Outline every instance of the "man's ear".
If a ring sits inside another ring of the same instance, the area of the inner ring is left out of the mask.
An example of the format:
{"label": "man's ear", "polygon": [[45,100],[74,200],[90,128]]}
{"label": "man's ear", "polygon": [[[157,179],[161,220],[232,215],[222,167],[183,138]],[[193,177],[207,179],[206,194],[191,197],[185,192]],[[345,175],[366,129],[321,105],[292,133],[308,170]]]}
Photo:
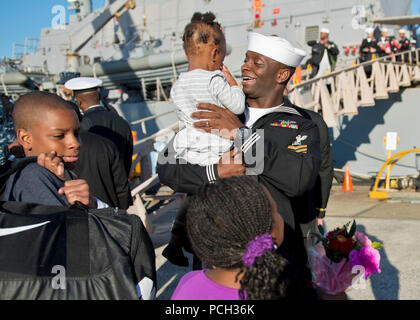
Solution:
{"label": "man's ear", "polygon": [[17,130],[17,139],[20,145],[26,150],[32,150],[32,146],[33,140],[32,134],[28,131],[22,128]]}
{"label": "man's ear", "polygon": [[290,78],[291,74],[291,72],[289,68],[281,68],[277,73],[276,78],[276,82],[279,84],[283,84]]}
{"label": "man's ear", "polygon": [[79,107],[80,108],[82,108],[82,104],[83,104],[82,100],[76,96],[74,96],[74,99],[76,103]]}

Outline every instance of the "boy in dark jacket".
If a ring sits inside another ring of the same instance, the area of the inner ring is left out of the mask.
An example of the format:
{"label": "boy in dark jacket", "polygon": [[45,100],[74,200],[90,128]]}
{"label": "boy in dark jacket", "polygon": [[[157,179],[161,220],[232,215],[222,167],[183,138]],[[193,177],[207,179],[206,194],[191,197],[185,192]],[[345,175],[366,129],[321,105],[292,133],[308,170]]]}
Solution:
{"label": "boy in dark jacket", "polygon": [[[30,202],[47,205],[69,206],[79,202],[91,208],[97,208],[99,202],[91,197],[86,181],[80,179],[65,181],[66,174],[71,174],[71,170],[78,159],[80,143],[79,138],[79,122],[76,114],[63,99],[53,94],[42,92],[32,92],[19,98],[14,108],[12,115],[18,142],[22,146],[27,157],[38,156],[38,163],[31,163],[21,170],[17,171],[9,177],[3,197],[5,201],[15,201]],[[102,207],[107,205],[100,203]],[[51,172],[45,168],[49,168]]]}

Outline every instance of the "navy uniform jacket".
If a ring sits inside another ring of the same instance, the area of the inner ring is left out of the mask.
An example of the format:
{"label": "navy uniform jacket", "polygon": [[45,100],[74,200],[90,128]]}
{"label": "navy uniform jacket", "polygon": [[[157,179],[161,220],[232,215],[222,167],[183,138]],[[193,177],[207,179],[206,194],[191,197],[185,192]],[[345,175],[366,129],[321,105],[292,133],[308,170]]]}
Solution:
{"label": "navy uniform jacket", "polygon": [[[401,38],[398,42],[399,48],[395,45],[394,44],[392,48],[394,53],[398,53],[410,50],[410,40],[406,38],[402,39]],[[409,53],[405,54],[404,55],[404,60],[407,64],[409,61]],[[397,62],[398,61],[402,61],[402,56],[400,55],[396,57]]]}
{"label": "navy uniform jacket", "polygon": [[[381,49],[380,49],[376,40],[375,39],[369,40],[367,38],[363,39],[360,49],[361,62],[364,62],[372,60],[372,55],[375,54],[378,58],[381,53]],[[376,49],[374,53],[370,52],[371,47],[372,48]],[[365,52],[363,50],[368,47],[369,51]]]}
{"label": "navy uniform jacket", "polygon": [[121,209],[127,210],[132,203],[131,193],[128,182],[128,178],[124,167],[124,163],[121,158],[117,149],[112,142],[98,135],[88,132],[80,132],[81,143],[78,162],[77,160],[74,170],[78,178],[86,180],[89,186],[90,191],[92,195],[106,203],[112,207],[117,207]]}
{"label": "navy uniform jacket", "polygon": [[318,127],[320,139],[321,163],[319,171],[314,188],[303,195],[292,200],[293,211],[306,211],[307,215],[301,217],[300,223],[307,223],[313,219],[324,210],[325,211],[328,203],[334,175],[333,160],[328,127],[322,117],[319,113],[292,105],[289,100],[285,99],[285,105],[292,107],[300,113],[304,117],[313,121]]}
{"label": "navy uniform jacket", "polygon": [[119,151],[124,162],[124,166],[128,177],[131,169],[131,167],[133,148],[133,142],[131,129],[126,120],[125,120],[116,113],[105,110],[102,106],[98,105],[87,110],[83,115],[83,119],[81,123],[81,129],[88,132],[94,133],[106,138],[114,143]]}
{"label": "navy uniform jacket", "polygon": [[[256,121],[252,128],[252,135],[243,140],[242,149],[248,175],[253,174],[268,190],[278,205],[278,210],[285,223],[285,239],[279,250],[291,261],[299,265],[306,265],[306,253],[303,246],[303,239],[299,224],[301,214],[306,216],[307,212],[294,212],[292,208],[291,199],[302,195],[313,188],[316,182],[321,162],[320,140],[318,128],[314,122],[300,115],[294,108],[286,107],[283,112],[274,112],[266,115]],[[159,156],[157,170],[161,182],[169,186],[176,191],[194,194],[200,186],[218,179],[217,164],[206,166],[202,166],[183,163],[179,160],[175,161],[172,140]]]}

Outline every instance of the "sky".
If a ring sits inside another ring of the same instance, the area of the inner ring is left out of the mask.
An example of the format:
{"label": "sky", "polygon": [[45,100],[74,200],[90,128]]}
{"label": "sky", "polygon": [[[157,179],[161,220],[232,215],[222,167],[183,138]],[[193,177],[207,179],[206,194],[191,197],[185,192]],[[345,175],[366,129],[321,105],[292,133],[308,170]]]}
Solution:
{"label": "sky", "polygon": [[[12,47],[14,42],[22,44],[25,42],[25,38],[39,38],[42,27],[50,27],[55,15],[51,10],[57,5],[63,6],[66,10],[68,20],[68,4],[67,0],[0,0],[0,28],[1,32],[0,51],[0,60],[4,57],[12,58]],[[420,0],[412,0],[411,9],[413,14],[420,14]],[[104,6],[105,0],[92,0],[93,9],[101,8]]]}
{"label": "sky", "polygon": [[[68,4],[67,0],[0,0],[0,28],[1,32],[0,43],[0,60],[5,56],[9,58],[12,56],[12,47],[14,42],[24,44],[26,37],[31,38],[39,38],[42,28],[51,26],[53,20],[57,13],[52,13],[54,6],[59,5],[63,6],[66,10],[68,23]],[[103,8],[105,0],[92,0],[93,9]],[[23,49],[19,48],[17,49],[23,51]]]}

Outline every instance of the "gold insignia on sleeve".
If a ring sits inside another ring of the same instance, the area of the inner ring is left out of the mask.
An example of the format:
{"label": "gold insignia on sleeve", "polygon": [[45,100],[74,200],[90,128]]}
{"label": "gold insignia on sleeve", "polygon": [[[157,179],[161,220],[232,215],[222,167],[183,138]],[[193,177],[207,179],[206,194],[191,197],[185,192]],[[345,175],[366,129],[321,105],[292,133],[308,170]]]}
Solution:
{"label": "gold insignia on sleeve", "polygon": [[288,148],[289,149],[293,150],[298,153],[307,153],[307,145],[301,145],[297,146],[289,145]]}

